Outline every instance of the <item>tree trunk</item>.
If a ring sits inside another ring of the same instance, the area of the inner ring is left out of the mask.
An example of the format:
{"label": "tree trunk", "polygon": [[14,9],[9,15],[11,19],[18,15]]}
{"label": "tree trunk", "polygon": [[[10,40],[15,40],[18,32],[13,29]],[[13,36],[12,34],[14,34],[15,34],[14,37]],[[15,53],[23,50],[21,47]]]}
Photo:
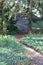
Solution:
{"label": "tree trunk", "polygon": [[29,15],[29,29],[28,33],[32,34],[32,27],[31,29],[32,23],[32,6],[33,0],[30,0],[30,4]]}
{"label": "tree trunk", "polygon": [[[0,13],[1,15],[0,15],[2,19],[2,13],[3,5],[2,0],[0,3],[0,8],[1,12]],[[1,24],[1,30],[0,31],[2,35],[2,31],[3,27],[2,28],[3,24],[3,22],[2,24],[3,18],[0,24]]]}
{"label": "tree trunk", "polygon": [[4,15],[3,4],[4,1],[2,1],[2,33],[3,35],[6,34],[6,24],[4,19]]}

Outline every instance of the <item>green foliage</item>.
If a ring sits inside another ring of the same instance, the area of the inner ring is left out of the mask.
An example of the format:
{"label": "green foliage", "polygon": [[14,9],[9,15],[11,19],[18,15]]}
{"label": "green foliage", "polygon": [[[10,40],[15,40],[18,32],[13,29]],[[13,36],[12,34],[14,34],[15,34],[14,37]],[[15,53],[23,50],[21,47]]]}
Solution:
{"label": "green foliage", "polygon": [[25,55],[25,50],[20,43],[16,42],[15,38],[11,36],[0,36],[0,65],[22,65],[20,64],[25,65],[30,65],[30,58],[26,58],[28,57]]}
{"label": "green foliage", "polygon": [[[29,0],[17,0],[19,2],[15,3],[16,0],[15,1],[14,0],[0,0],[1,3],[2,3],[2,6],[0,7],[0,25],[2,23],[2,25],[1,25],[4,31],[3,31],[3,34],[6,33],[7,31],[6,31],[8,25],[11,25],[10,22],[13,15],[14,15],[14,13],[17,13],[18,14],[22,13],[24,15],[25,14],[25,15],[29,15],[29,5],[30,5]],[[34,4],[34,7],[36,7],[37,9],[40,10],[43,15],[43,3],[42,3],[42,0],[33,0],[34,2],[33,4]],[[32,25],[36,25],[37,26],[37,24],[40,26],[40,23],[32,24]],[[41,5],[39,6],[39,2],[41,1]],[[41,23],[41,28],[43,26],[43,23]],[[28,22],[25,21],[25,24],[28,24]],[[3,25],[3,20],[5,24]],[[28,12],[27,12],[27,9],[28,9]],[[4,29],[5,26],[5,29]],[[24,2],[22,3],[22,2]],[[11,27],[12,28],[12,26]],[[34,3],[35,3],[35,4]],[[36,6],[37,5],[37,6]],[[31,26],[30,27],[31,27]]]}
{"label": "green foliage", "polygon": [[22,43],[23,43],[29,46],[42,53],[43,53],[43,35],[30,35],[28,36],[27,36],[22,39]]}
{"label": "green foliage", "polygon": [[41,21],[37,21],[36,23],[32,22],[32,26],[35,27],[43,28],[43,20]]}
{"label": "green foliage", "polygon": [[[7,0],[9,1],[5,0],[3,3],[4,7],[3,5],[4,17],[6,17],[7,15],[8,19],[6,18],[4,18],[8,20],[6,21],[9,21],[13,15],[15,13],[13,12],[19,13],[21,11],[22,14],[23,12],[24,14],[25,10],[22,5],[21,5],[19,0],[18,0],[18,4],[17,2],[16,4],[14,0]],[[25,1],[22,0],[23,4],[26,4],[27,1],[23,0]],[[7,3],[6,4],[6,2],[7,2]],[[5,5],[6,5],[6,6],[5,7]],[[5,10],[6,10],[6,11],[5,12]]]}
{"label": "green foliage", "polygon": [[[5,36],[7,35],[3,36],[0,36],[0,46],[5,46],[3,47],[8,46],[9,47],[10,46],[15,48],[16,50],[21,50],[22,49],[22,46],[20,44],[16,44],[19,42],[16,42],[15,38],[11,36]],[[20,49],[20,48],[21,48],[21,49]]]}

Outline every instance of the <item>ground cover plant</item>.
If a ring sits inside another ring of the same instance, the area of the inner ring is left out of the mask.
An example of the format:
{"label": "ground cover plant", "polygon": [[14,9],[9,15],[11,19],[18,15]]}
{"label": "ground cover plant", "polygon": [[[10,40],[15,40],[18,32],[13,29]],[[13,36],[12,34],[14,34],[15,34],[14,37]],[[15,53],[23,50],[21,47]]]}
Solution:
{"label": "ground cover plant", "polygon": [[32,48],[33,48],[37,51],[43,54],[43,35],[29,35],[25,36],[22,40],[22,43],[26,45],[31,47]]}
{"label": "ground cover plant", "polygon": [[26,58],[28,57],[25,55],[25,50],[20,43],[16,42],[15,38],[11,36],[0,36],[0,65],[30,65],[30,58]]}

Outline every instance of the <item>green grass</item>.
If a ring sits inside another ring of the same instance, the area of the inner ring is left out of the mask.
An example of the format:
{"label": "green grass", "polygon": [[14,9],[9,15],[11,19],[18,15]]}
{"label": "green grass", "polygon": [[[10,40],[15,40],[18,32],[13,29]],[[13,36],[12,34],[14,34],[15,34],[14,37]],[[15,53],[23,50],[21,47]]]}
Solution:
{"label": "green grass", "polygon": [[22,39],[22,43],[26,45],[31,47],[32,48],[33,48],[37,51],[43,54],[43,35],[28,35]]}
{"label": "green grass", "polygon": [[0,36],[0,65],[30,65],[30,58],[26,58],[28,57],[25,55],[25,50],[20,43],[16,42],[16,39],[14,37],[10,36]]}

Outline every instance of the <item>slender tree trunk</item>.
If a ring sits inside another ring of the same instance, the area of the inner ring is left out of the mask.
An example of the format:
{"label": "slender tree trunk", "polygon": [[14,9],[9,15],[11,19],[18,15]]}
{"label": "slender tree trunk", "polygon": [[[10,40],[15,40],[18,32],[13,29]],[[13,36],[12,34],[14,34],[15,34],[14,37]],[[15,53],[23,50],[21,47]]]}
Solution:
{"label": "slender tree trunk", "polygon": [[32,23],[32,6],[33,0],[30,0],[30,4],[29,15],[29,29],[28,33],[32,34],[32,27],[31,29]]}
{"label": "slender tree trunk", "polygon": [[[1,15],[0,14],[1,18],[3,17],[2,14],[3,4],[1,0],[0,5],[1,13],[0,11]],[[3,22],[2,24],[3,20],[2,18],[1,25],[1,31],[0,31],[2,35],[3,26]]]}
{"label": "slender tree trunk", "polygon": [[2,34],[5,34],[6,32],[6,24],[4,19],[4,15],[3,4],[4,1],[2,1]]}

